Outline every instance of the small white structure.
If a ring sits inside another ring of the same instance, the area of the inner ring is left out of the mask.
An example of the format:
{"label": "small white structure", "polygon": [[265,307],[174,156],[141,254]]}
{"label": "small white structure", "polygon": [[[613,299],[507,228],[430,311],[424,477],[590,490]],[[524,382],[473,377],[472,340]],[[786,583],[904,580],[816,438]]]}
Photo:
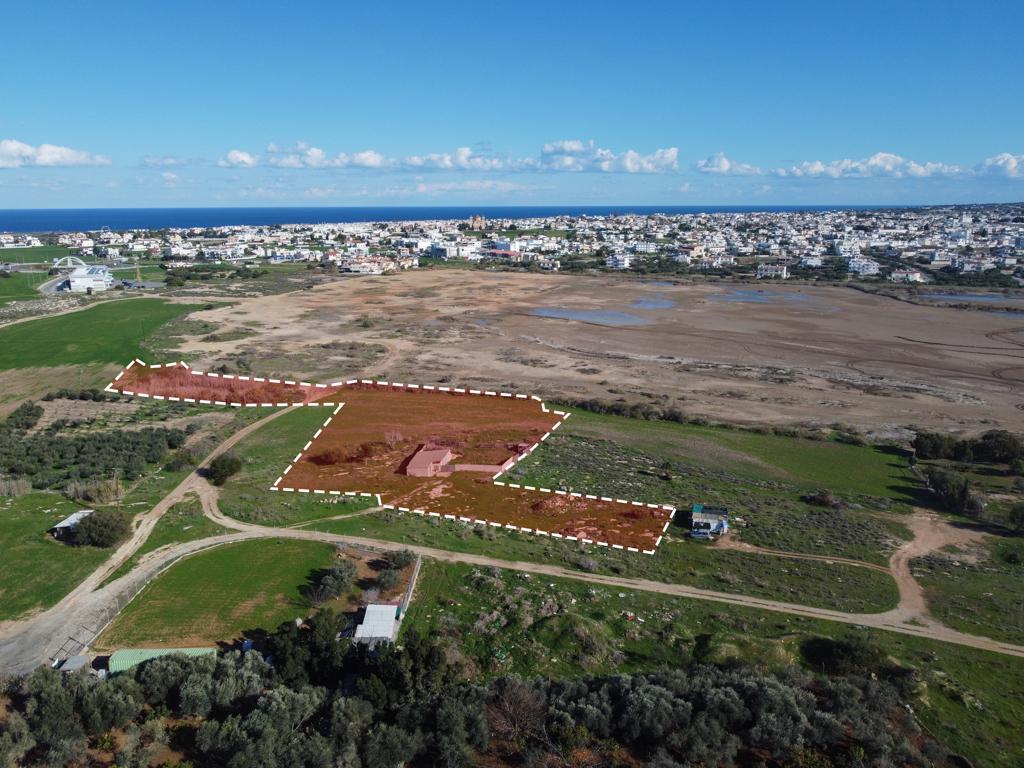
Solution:
{"label": "small white structure", "polygon": [[87,266],[76,268],[68,277],[68,291],[75,293],[91,293],[108,290],[113,287],[114,281],[110,272],[105,266]]}
{"label": "small white structure", "polygon": [[393,642],[397,634],[398,626],[398,605],[371,604],[366,606],[362,622],[356,628],[354,638],[357,643],[363,643],[368,645],[372,648],[379,643],[386,642]]}
{"label": "small white structure", "polygon": [[83,509],[72,514],[49,529],[49,533],[56,539],[62,540],[73,535],[82,519],[91,515],[94,510],[88,509]]}

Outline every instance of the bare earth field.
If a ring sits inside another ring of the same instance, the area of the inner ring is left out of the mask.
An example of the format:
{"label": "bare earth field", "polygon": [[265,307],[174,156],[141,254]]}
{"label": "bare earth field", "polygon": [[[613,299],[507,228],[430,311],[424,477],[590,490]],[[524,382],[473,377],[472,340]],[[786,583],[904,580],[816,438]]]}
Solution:
{"label": "bare earth field", "polygon": [[[260,335],[227,342],[186,341],[182,348],[200,368],[221,364],[281,375],[315,376],[353,362],[353,349],[387,350],[365,357],[359,375],[425,382],[451,382],[538,393],[547,399],[574,398],[623,399],[682,409],[686,414],[735,423],[816,424],[844,423],[876,430],[894,424],[968,430],[1015,422],[1024,406],[1024,317],[913,304],[840,287],[696,285],[602,277],[426,270],[387,277],[343,279],[300,292],[241,299],[237,305],[193,313],[192,317],[217,324],[222,335],[244,326],[260,328]],[[588,313],[581,319],[535,316],[537,309]]]}

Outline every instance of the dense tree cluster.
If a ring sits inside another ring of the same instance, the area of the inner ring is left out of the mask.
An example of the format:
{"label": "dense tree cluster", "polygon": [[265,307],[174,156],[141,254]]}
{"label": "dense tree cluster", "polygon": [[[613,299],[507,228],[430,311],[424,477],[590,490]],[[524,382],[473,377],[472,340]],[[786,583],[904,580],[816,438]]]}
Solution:
{"label": "dense tree cluster", "polygon": [[947,433],[921,432],[914,439],[913,446],[919,459],[950,459],[967,463],[975,462],[1005,464],[1012,464],[1024,457],[1024,438],[1005,430],[991,430],[976,438],[959,439]]}
{"label": "dense tree cluster", "polygon": [[[144,472],[146,465],[162,461],[170,449],[176,449],[184,443],[185,434],[182,430],[161,428],[147,428],[138,430],[108,431],[66,435],[54,434],[26,434],[21,430],[6,429],[0,437],[0,472],[15,477],[28,477],[36,488],[63,487],[69,480],[108,477],[116,470],[127,480],[138,478]],[[10,417],[4,427],[10,426]]]}
{"label": "dense tree cluster", "polygon": [[982,507],[980,500],[972,493],[969,478],[960,473],[935,467],[929,467],[924,471],[929,486],[943,508],[953,513],[974,516],[980,514]]}
{"label": "dense tree cluster", "polygon": [[[792,667],[774,676],[748,667],[723,668],[701,665],[650,673],[559,681],[504,678],[481,684],[463,683],[441,647],[413,633],[401,648],[389,647],[375,655],[337,638],[345,620],[326,610],[302,628],[286,622],[270,637],[268,662],[258,652],[229,652],[217,658],[164,657],[106,681],[41,669],[11,686],[12,711],[0,723],[0,766],[25,762],[64,765],[88,743],[114,753],[117,765],[143,765],[168,744],[198,766],[325,768],[393,768],[398,765],[469,766],[485,753],[489,763],[537,766],[644,764],[664,768],[699,765],[811,765],[826,768],[872,765],[925,766],[944,757],[941,749],[922,734],[899,700],[910,684],[885,666],[882,655],[858,641],[818,644],[814,658],[843,659],[844,675],[824,678]],[[176,725],[170,734],[163,725],[165,715]]]}

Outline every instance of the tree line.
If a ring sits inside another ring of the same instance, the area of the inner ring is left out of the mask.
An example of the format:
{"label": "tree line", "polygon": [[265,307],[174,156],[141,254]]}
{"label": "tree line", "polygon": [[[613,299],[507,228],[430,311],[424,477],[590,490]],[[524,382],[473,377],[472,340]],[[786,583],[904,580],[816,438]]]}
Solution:
{"label": "tree line", "polygon": [[232,651],[215,657],[166,656],[104,681],[81,673],[63,675],[46,666],[7,685],[11,711],[0,722],[0,766],[21,764],[66,765],[82,754],[86,746],[109,754],[119,767],[145,766],[168,747],[184,754],[190,765],[265,768],[287,765],[293,768],[394,768],[402,765],[456,768],[478,763],[531,766],[648,766],[780,765],[837,768],[872,765],[926,766],[945,759],[945,751],[920,730],[903,704],[915,684],[907,672],[887,665],[884,654],[862,642],[818,639],[804,655],[834,674],[817,675],[795,666],[774,674],[747,666],[720,667],[701,664],[652,672],[559,680],[506,677],[481,683],[464,681],[464,670],[450,664],[442,646],[414,633],[376,654],[337,638],[346,620],[325,610],[301,628],[288,621],[268,638],[268,654]]}

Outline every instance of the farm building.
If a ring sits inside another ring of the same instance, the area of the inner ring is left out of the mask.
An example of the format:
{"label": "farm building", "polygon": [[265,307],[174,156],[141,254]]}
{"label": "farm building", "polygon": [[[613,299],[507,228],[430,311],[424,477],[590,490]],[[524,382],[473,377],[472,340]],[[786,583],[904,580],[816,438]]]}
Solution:
{"label": "farm building", "polygon": [[701,539],[711,539],[729,532],[729,519],[728,510],[723,507],[706,507],[701,504],[694,504],[691,511],[691,537]]}
{"label": "farm building", "polygon": [[93,513],[92,509],[84,509],[76,512],[70,515],[49,529],[49,533],[56,539],[60,540],[64,540],[73,536],[81,520]]}
{"label": "farm building", "polygon": [[405,474],[409,476],[422,477],[432,477],[445,470],[454,458],[454,454],[447,448],[429,449],[421,445],[418,450],[410,457],[405,468]]}
{"label": "farm building", "polygon": [[399,624],[398,619],[399,607],[395,605],[375,604],[369,604],[365,609],[363,620],[356,628],[354,638],[357,643],[367,644],[371,649],[379,643],[393,642],[397,634]]}

